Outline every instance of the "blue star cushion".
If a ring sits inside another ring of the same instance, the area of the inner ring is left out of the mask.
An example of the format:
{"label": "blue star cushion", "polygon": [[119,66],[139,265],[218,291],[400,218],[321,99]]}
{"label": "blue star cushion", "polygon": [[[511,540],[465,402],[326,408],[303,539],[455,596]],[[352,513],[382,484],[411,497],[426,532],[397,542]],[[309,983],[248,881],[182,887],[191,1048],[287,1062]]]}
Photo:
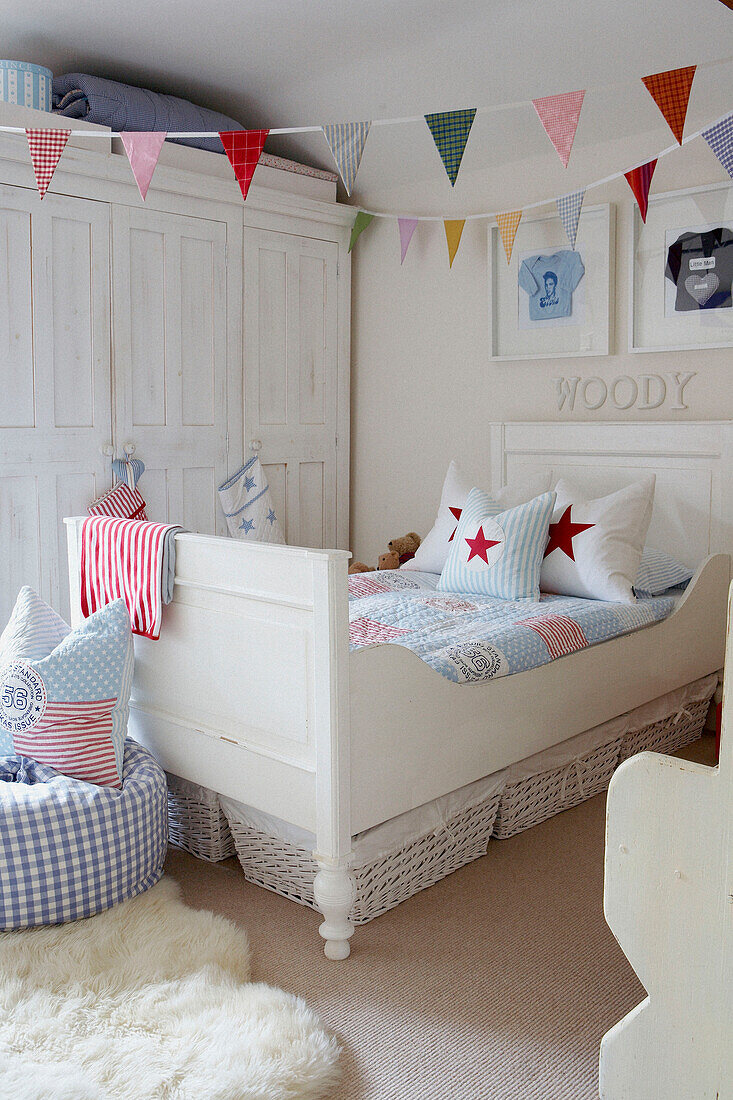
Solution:
{"label": "blue star cushion", "polygon": [[497,505],[490,495],[477,488],[472,488],[464,507],[437,588],[443,591],[488,595],[510,600],[519,599],[539,600],[539,583],[543,556],[556,497],[554,492],[545,493],[522,505],[502,512],[497,511]]}
{"label": "blue star cushion", "polygon": [[[0,669],[11,662],[24,659],[31,660],[45,658],[70,632],[71,628],[57,613],[28,586],[24,586],[19,593],[11,616],[0,638]],[[0,756],[13,754],[12,734],[0,728]]]}
{"label": "blue star cushion", "polygon": [[11,734],[14,754],[28,757],[76,779],[116,787],[121,786],[124,749],[129,713],[129,699],[134,668],[134,650],[129,616],[123,600],[117,600],[90,616],[58,644],[49,655],[42,658],[13,660],[0,671],[0,730]]}

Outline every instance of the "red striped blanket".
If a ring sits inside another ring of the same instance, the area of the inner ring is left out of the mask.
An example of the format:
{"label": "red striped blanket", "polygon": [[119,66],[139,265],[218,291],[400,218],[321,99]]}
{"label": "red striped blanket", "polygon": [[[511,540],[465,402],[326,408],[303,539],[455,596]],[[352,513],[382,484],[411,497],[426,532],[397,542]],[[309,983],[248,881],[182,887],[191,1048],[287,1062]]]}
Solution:
{"label": "red striped blanket", "polygon": [[123,599],[129,612],[133,633],[154,639],[159,638],[163,604],[171,601],[175,568],[175,534],[182,529],[178,526],[109,517],[91,517],[84,520],[81,530],[81,609],[85,617],[118,598]]}

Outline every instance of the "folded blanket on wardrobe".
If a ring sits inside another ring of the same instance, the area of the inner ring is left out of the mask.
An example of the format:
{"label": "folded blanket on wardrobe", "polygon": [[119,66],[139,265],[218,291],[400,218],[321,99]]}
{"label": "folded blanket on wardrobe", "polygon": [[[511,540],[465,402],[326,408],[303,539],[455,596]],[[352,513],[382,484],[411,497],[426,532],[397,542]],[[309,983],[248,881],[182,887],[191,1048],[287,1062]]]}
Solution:
{"label": "folded blanket on wardrobe", "polygon": [[153,639],[159,639],[163,605],[172,602],[175,572],[175,535],[183,529],[179,526],[101,516],[84,519],[81,530],[81,608],[85,618],[119,597],[124,600],[130,617],[133,633]]}
{"label": "folded blanket on wardrobe", "polygon": [[[242,125],[229,117],[179,98],[87,74],[72,73],[54,77],[52,103],[54,112],[69,118],[106,126],[116,131],[223,131],[243,129]],[[220,153],[224,152],[220,139],[216,137],[169,139],[184,145]]]}

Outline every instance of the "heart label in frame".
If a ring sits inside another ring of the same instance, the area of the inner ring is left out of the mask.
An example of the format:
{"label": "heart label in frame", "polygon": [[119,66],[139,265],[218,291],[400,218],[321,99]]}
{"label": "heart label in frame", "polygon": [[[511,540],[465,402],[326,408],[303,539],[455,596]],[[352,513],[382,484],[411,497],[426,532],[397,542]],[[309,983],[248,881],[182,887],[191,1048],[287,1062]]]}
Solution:
{"label": "heart label in frame", "polygon": [[705,275],[690,275],[685,280],[685,287],[689,295],[697,302],[699,306],[704,306],[716,292],[719,286],[719,278],[714,272],[709,272]]}

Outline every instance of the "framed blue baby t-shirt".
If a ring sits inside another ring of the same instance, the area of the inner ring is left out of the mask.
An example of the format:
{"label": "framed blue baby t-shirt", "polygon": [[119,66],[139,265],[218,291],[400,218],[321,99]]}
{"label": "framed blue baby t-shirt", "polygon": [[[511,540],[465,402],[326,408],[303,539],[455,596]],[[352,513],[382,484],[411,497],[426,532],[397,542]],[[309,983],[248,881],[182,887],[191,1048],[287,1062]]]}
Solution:
{"label": "framed blue baby t-shirt", "polygon": [[529,296],[529,318],[533,321],[569,317],[572,313],[572,301],[573,293],[583,276],[585,270],[580,254],[572,250],[562,250],[548,255],[538,254],[525,258],[521,264],[518,277],[519,285]]}

